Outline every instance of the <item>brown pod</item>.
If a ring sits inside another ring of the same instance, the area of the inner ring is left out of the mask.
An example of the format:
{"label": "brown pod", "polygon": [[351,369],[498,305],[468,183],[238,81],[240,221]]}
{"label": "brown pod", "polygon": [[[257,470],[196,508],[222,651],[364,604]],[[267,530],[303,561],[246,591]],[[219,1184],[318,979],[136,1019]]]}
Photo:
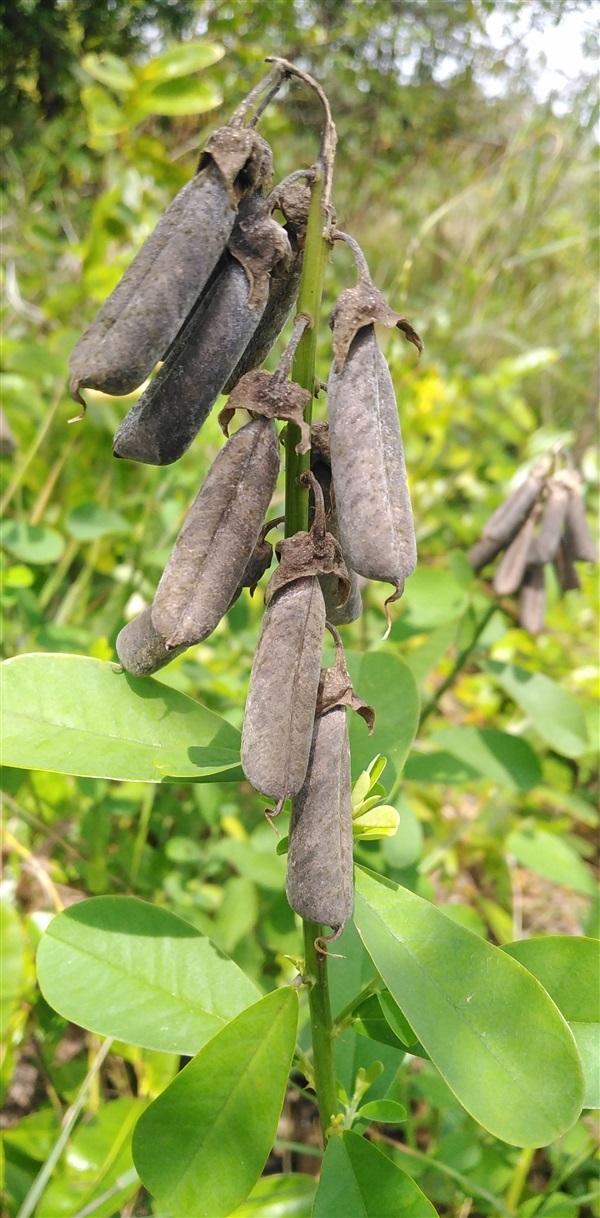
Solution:
{"label": "brown pod", "polygon": [[256,543],[276,484],[280,464],[279,445],[273,422],[258,418],[247,424],[228,440],[214,462],[187,516],[157,589],[152,608],[152,624],[170,648],[199,642],[210,634],[225,613],[239,584]]}
{"label": "brown pod", "polygon": [[552,561],[560,543],[564,528],[570,494],[569,485],[560,473],[553,476],[547,485],[546,498],[539,531],[531,547],[530,559],[532,563],[544,563]]}
{"label": "brown pod", "polygon": [[548,464],[545,458],[535,464],[525,481],[502,503],[485,524],[482,537],[499,540],[501,549],[512,540],[536,503],[544,486],[548,471]]}
{"label": "brown pod", "polygon": [[[311,424],[311,469],[322,489],[327,521],[327,531],[339,542],[339,531],[333,499],[329,443],[329,427],[327,422],[317,420]],[[356,573],[347,565],[350,584],[347,600],[340,604],[338,579],[332,575],[321,575],[319,579],[326,606],[327,621],[335,626],[348,624],[356,620],[361,614],[363,609],[359,578]],[[312,495],[309,501],[309,522],[312,518],[313,502]]]}
{"label": "brown pod", "polygon": [[577,590],[581,590],[581,584],[573,559],[572,551],[569,539],[567,535],[563,535],[553,560],[558,581],[562,591]]}
{"label": "brown pod", "polygon": [[238,222],[229,244],[229,255],[210,291],[189,318],[156,376],[120,425],[112,445],[115,456],[159,465],[169,464],[180,458],[190,446],[217,399],[227,378],[259,322],[267,303],[269,279],[272,268],[289,256],[289,242],[284,231],[262,204],[259,211]]}
{"label": "brown pod", "polygon": [[538,505],[537,504],[505,552],[494,574],[493,583],[494,591],[499,595],[509,595],[514,593],[520,588],[526,568],[529,562],[536,524],[539,517]]}
{"label": "brown pod", "polygon": [[544,623],[546,599],[545,580],[545,570],[543,565],[536,563],[527,567],[521,591],[520,604],[520,621],[522,628],[534,635],[538,634],[543,628]]}
{"label": "brown pod", "polygon": [[156,630],[152,623],[152,611],[150,605],[137,617],[128,623],[119,633],[116,640],[116,649],[119,660],[124,669],[136,677],[146,677],[158,671],[187,649],[191,644],[186,644],[173,648],[167,648],[164,637]]}
{"label": "brown pod", "polygon": [[77,345],[70,358],[71,392],[79,402],[81,386],[121,395],[131,392],[147,377],[173,341],[215,267],[231,234],[240,200],[271,178],[272,156],[269,146],[253,129],[227,126],[216,131],[205,146],[196,175],[179,192]]}
{"label": "brown pod", "polygon": [[275,800],[279,811],[285,799],[295,795],[302,787],[308,766],[320,673],[325,621],[325,607],[318,581],[314,576],[289,582],[273,596],[266,609],[253,662],[242,730],[241,763],[247,779],[261,794]]}
{"label": "brown pod", "polygon": [[304,919],[331,927],[338,934],[353,913],[352,811],[350,755],[345,708],[336,707],[315,720],[307,772],[302,788],[292,802],[287,869],[286,890],[289,904]]}
{"label": "brown pod", "polygon": [[578,561],[597,562],[597,549],[587,520],[584,501],[582,496],[580,478],[576,477],[568,502],[566,516],[566,529],[569,535],[573,558]]}
{"label": "brown pod", "polygon": [[497,539],[484,536],[475,543],[467,552],[467,558],[476,573],[486,566],[504,549],[506,542]]}
{"label": "brown pod", "polygon": [[277,204],[287,221],[284,228],[289,240],[292,252],[289,265],[275,268],[270,279],[268,300],[264,313],[241,358],[221,391],[229,395],[242,377],[248,372],[261,367],[275,344],[287,321],[298,294],[302,270],[310,191],[306,184],[293,182],[276,189]]}

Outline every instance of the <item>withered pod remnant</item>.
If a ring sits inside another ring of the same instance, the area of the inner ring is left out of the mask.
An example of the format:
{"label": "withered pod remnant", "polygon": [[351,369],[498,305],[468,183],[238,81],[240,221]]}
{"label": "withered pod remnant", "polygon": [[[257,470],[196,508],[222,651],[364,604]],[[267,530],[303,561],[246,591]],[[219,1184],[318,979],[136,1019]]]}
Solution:
{"label": "withered pod remnant", "polygon": [[75,348],[69,362],[72,395],[81,402],[80,387],[90,387],[114,394],[127,394],[140,385],[164,355],[199,296],[224,249],[232,231],[240,201],[269,181],[272,171],[272,155],[268,144],[253,129],[230,125],[217,130],[208,141],[195,176],[179,192]]}
{"label": "withered pod remnant", "polygon": [[336,660],[331,669],[322,669],[308,768],[302,788],[292,802],[288,854],[286,888],[289,903],[298,914],[309,921],[330,926],[337,938],[353,912],[352,810],[350,753],[345,706],[351,707],[364,717],[371,732],[374,722],[374,712],[353,693],[339,634],[328,624],[336,644]]}
{"label": "withered pod remnant", "polygon": [[406,578],[416,565],[416,543],[397,406],[389,369],[377,343],[373,322],[399,327],[421,352],[423,345],[412,325],[391,310],[373,284],[360,247],[348,235],[336,232],[332,235],[351,246],[359,271],[357,286],[342,293],[332,313],[334,360],[328,383],[328,402],[331,461],[338,527],[343,553],[349,567],[364,577],[392,583],[396,590],[385,605],[401,596]]}
{"label": "withered pod remnant", "polygon": [[122,422],[115,436],[113,448],[115,456],[160,465],[170,464],[180,458],[194,440],[263,315],[268,302],[270,273],[279,262],[287,263],[292,254],[286,231],[272,218],[267,202],[252,199],[236,224],[228,244],[228,254],[218,275],[198,307],[191,314],[158,373]]}
{"label": "withered pod remnant", "polygon": [[152,608],[152,624],[170,648],[199,642],[210,634],[225,613],[239,585],[255,546],[275,487],[280,465],[279,446],[274,425],[270,420],[258,419],[245,425],[229,439],[214,462],[188,514],[158,586]]}
{"label": "withered pod remnant", "polygon": [[526,479],[496,510],[484,526],[481,539],[470,549],[467,556],[475,571],[479,570],[490,562],[514,539],[526,520],[540,496],[548,474],[548,463],[545,457],[535,463]]}

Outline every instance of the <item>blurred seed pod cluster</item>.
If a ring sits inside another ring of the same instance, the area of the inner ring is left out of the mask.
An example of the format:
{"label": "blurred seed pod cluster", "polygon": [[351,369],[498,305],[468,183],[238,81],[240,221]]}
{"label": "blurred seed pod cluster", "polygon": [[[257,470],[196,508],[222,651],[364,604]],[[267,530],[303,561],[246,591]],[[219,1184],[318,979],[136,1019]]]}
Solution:
{"label": "blurred seed pod cluster", "polygon": [[[259,369],[293,310],[301,283],[309,206],[315,167],[294,173],[267,194],[273,162],[270,148],[253,128],[264,103],[293,68],[281,62],[208,143],[194,177],[175,199],[75,349],[70,362],[72,392],[79,402],[85,386],[124,395],[146,378],[162,359],[162,365],[118,428],[113,450],[117,458],[162,465],[176,461],[190,446],[221,393],[230,396],[218,419],[227,438],[192,503],[157,587],[152,605],[122,629],[115,644],[122,666],[137,677],[151,675],[189,647],[207,639],[245,586],[252,590],[277,555],[278,562],[265,591],[266,607],[252,668],[243,726],[241,757],[244,773],[257,791],[274,802],[270,818],[292,799],[288,878],[289,902],[302,917],[340,933],[352,911],[352,804],[346,707],[359,712],[372,730],[373,712],[354,695],[336,626],[354,621],[362,611],[359,577],[394,585],[385,607],[400,596],[416,562],[416,543],[397,406],[390,373],[376,339],[375,322],[398,328],[421,351],[421,340],[409,322],[391,310],[373,284],[362,252],[353,239],[329,225],[328,238],[351,246],[358,269],[357,285],[342,293],[332,313],[333,361],[328,384],[328,419],[311,427],[305,416],[312,392],[291,379],[294,355],[313,318],[301,311],[275,373]],[[272,545],[266,534],[282,521],[268,516],[280,469],[279,421],[299,427],[298,454],[311,453],[311,469],[300,477],[310,497],[310,526]],[[321,667],[326,625],[335,638],[336,660],[331,669]],[[251,418],[229,437],[229,427],[238,409]]]}
{"label": "blurred seed pod cluster", "polygon": [[536,462],[525,480],[493,514],[484,527],[482,535],[467,554],[475,571],[479,571],[502,554],[493,576],[493,589],[498,596],[520,594],[519,613],[521,626],[535,636],[544,626],[546,600],[546,567],[552,563],[560,587],[564,592],[581,588],[576,562],[595,562],[597,552],[586,516],[581,475],[570,464],[565,454],[555,453]]}

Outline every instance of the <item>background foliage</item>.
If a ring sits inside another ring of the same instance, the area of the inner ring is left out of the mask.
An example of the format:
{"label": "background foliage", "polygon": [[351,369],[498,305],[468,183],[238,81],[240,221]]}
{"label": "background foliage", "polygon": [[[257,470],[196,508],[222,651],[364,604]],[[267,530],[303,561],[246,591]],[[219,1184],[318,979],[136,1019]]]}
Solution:
{"label": "background foliage", "polygon": [[[551,586],[546,629],[535,641],[518,628],[513,602],[498,604],[445,693],[436,697],[490,609],[491,586],[473,578],[463,555],[523,464],[558,439],[571,445],[587,473],[589,507],[596,505],[598,471],[591,448],[598,383],[594,269],[597,264],[596,95],[593,67],[559,97],[537,101],[535,74],[524,54],[526,28],[560,21],[564,10],[591,6],[524,0],[503,10],[491,0],[433,4],[415,0],[302,0],[100,5],[18,2],[3,12],[6,34],[3,358],[3,403],[17,449],[3,441],[3,654],[74,652],[111,660],[119,628],[150,601],[181,520],[222,440],[214,416],[181,462],[164,470],[113,461],[110,437],[130,403],[90,392],[87,418],[72,425],[65,364],[72,346],[174,194],[190,176],[205,138],[260,75],[264,54],[282,53],[316,73],[330,98],[340,137],[335,196],[339,220],[364,246],[376,283],[422,332],[427,348],[419,365],[399,335],[384,340],[398,395],[420,547],[419,564],[383,644],[380,588],[368,587],[364,617],[344,631],[352,668],[379,713],[372,742],[360,723],[352,729],[356,773],[378,752],[389,757],[383,780],[402,819],[395,837],[358,846],[357,858],[443,908],[459,923],[500,945],[539,933],[598,934],[593,882],[595,799],[596,580],[582,569],[582,591],[562,596]],[[231,955],[264,994],[294,976],[301,934],[284,896],[285,867],[262,816],[262,802],[245,783],[153,785],[7,768],[3,772],[5,811],[4,950],[7,1213],[16,1214],[85,1077],[94,1040],[55,1014],[34,984],[33,950],[52,913],[85,895],[137,895],[185,918]],[[413,1056],[394,1084],[410,1118],[393,1146],[377,1143],[414,1176],[442,1214],[494,1214],[498,1196],[521,1214],[593,1214],[592,1125],[588,1114],[560,1142],[533,1156],[488,1135],[465,1113],[430,1062]],[[131,1170],[131,1133],[140,1105],[157,1096],[176,1072],[178,1057],[117,1042],[85,1100],[84,1111],[37,1214],[153,1213]],[[198,699],[239,729],[262,606],[245,593],[212,637],[157,675],[164,684]],[[292,86],[268,112],[260,128],[275,148],[277,178],[313,159],[319,118],[308,95]],[[279,1213],[309,1213],[317,1160],[301,1102],[291,1095],[271,1168],[298,1173],[294,1196]],[[353,275],[349,256],[337,250],[326,283],[325,315]],[[408,703],[417,684],[425,714],[403,773]],[[485,18],[504,10],[515,39],[510,55],[493,45]],[[368,1035],[355,1038],[353,1068],[386,1055]],[[326,327],[319,343],[319,374],[326,380],[331,347]],[[540,676],[524,696],[514,666]],[[268,1213],[264,1180],[253,1212]]]}

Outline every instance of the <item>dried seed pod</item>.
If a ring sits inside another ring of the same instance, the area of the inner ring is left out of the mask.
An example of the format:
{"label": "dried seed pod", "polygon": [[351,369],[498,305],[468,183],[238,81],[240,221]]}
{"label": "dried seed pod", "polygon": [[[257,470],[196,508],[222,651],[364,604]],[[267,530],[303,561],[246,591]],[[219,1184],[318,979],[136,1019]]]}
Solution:
{"label": "dried seed pod", "polygon": [[127,394],[140,385],[169,347],[196,301],[222,253],[231,234],[240,200],[261,187],[271,176],[272,158],[270,147],[253,129],[227,126],[213,133],[202,155],[197,174],[179,192],[75,348],[69,361],[72,394],[81,403],[80,388],[86,386],[114,394]]}
{"label": "dried seed pod", "polygon": [[308,767],[302,788],[292,802],[287,869],[286,890],[289,904],[304,919],[332,927],[337,937],[351,916],[353,908],[352,815],[350,753],[345,709],[337,707],[315,720]]}
{"label": "dried seed pod", "polygon": [[360,575],[394,584],[396,589],[385,605],[401,596],[405,578],[413,572],[416,562],[416,543],[397,406],[390,373],[375,336],[374,321],[399,327],[421,352],[423,343],[411,325],[392,311],[372,283],[362,252],[352,239],[334,231],[334,239],[343,239],[351,246],[360,271],[357,286],[341,294],[332,314],[334,360],[328,383],[328,402],[331,460],[338,526],[343,553],[350,567]]}
{"label": "dried seed pod", "polygon": [[300,429],[301,437],[295,449],[299,453],[306,453],[310,446],[310,429],[304,418],[304,411],[312,395],[297,383],[288,380],[295,351],[304,331],[313,324],[309,314],[301,313],[295,318],[293,334],[274,374],[264,370],[253,371],[245,374],[231,394],[227,406],[219,412],[218,421],[224,433],[228,436],[228,426],[237,408],[269,418],[292,422]]}
{"label": "dried seed pod", "polygon": [[559,472],[551,478],[546,489],[546,500],[539,531],[532,545],[530,556],[530,563],[544,563],[552,561],[560,543],[565,523],[570,493],[567,473],[566,478]]}
{"label": "dried seed pod", "polygon": [[275,191],[278,208],[282,211],[287,222],[284,227],[290,243],[292,253],[289,265],[275,268],[270,279],[268,300],[264,313],[242,356],[223,388],[221,393],[230,394],[245,374],[261,367],[282,332],[298,295],[303,263],[304,248],[310,198],[310,189],[306,184],[297,181],[285,183]]}
{"label": "dried seed pod", "polygon": [[566,518],[566,528],[570,537],[570,545],[574,559],[579,561],[596,562],[598,557],[595,543],[588,524],[581,487],[581,479],[574,471],[570,471],[572,485],[567,507]]}
{"label": "dried seed pod", "polygon": [[347,667],[342,641],[337,630],[327,621],[327,628],[333,637],[336,651],[334,664],[330,667],[321,670],[317,701],[317,716],[323,715],[337,707],[349,707],[357,713],[365,720],[370,735],[372,733],[375,721],[375,713],[372,707],[355,694]]}
{"label": "dried seed pod", "polygon": [[504,554],[493,577],[493,588],[498,595],[507,595],[515,593],[521,585],[527,565],[530,561],[535,529],[541,510],[540,504],[536,504],[533,510]]}
{"label": "dried seed pod", "polygon": [[486,565],[514,539],[529,515],[541,494],[547,477],[549,466],[546,458],[542,458],[533,467],[525,481],[502,503],[485,524],[481,539],[469,551],[467,557],[476,572]]}
{"label": "dried seed pod", "polygon": [[342,605],[347,598],[350,588],[350,582],[339,544],[327,530],[323,498],[319,484],[310,471],[299,476],[301,485],[312,487],[315,505],[314,518],[309,532],[300,531],[278,543],[275,550],[281,563],[268,582],[264,600],[268,604],[277,591],[300,577],[330,575],[337,577],[339,600]]}
{"label": "dried seed pod", "polygon": [[189,318],[156,376],[120,425],[113,444],[114,456],[161,465],[170,464],[183,455],[193,441],[212,408],[227,378],[263,314],[268,298],[269,275],[274,266],[289,256],[289,243],[285,232],[262,204],[259,211],[239,221],[229,241],[230,254],[212,288]]}
{"label": "dried seed pod", "polygon": [[165,640],[168,648],[199,642],[210,634],[226,611],[239,584],[256,543],[276,484],[280,462],[278,439],[272,422],[260,418],[244,426],[226,443],[214,462],[188,514],[158,586],[152,608],[152,625]]}
{"label": "dried seed pod", "polygon": [[305,778],[308,764],[320,673],[325,620],[325,606],[317,578],[298,578],[274,594],[266,609],[253,662],[242,730],[241,761],[246,778],[262,794],[277,801],[277,812],[285,800],[298,792]]}
{"label": "dried seed pod", "polygon": [[121,664],[126,671],[137,677],[149,676],[158,671],[193,644],[186,644],[173,648],[167,648],[164,637],[156,630],[152,622],[152,610],[150,605],[137,617],[128,623],[119,633],[116,640],[116,650]]}
{"label": "dried seed pod", "polygon": [[581,590],[581,583],[577,571],[574,564],[572,551],[569,534],[564,534],[553,560],[558,581],[560,586],[563,591],[574,590]]}
{"label": "dried seed pod", "polygon": [[520,606],[520,620],[522,628],[534,635],[538,634],[543,628],[544,622],[546,598],[544,565],[536,563],[527,567],[521,591]]}

